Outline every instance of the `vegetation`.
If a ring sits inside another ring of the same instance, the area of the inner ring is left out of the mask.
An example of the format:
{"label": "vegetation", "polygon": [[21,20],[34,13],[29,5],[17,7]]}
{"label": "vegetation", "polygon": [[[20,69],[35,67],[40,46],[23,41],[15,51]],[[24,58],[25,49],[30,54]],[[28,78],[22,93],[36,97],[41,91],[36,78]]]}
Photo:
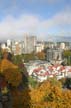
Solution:
{"label": "vegetation", "polygon": [[28,62],[30,60],[35,60],[36,58],[34,54],[35,53],[29,53],[31,54],[27,54],[17,55],[13,56],[13,61],[16,65],[17,64],[21,63],[22,60],[24,60],[24,62]]}
{"label": "vegetation", "polygon": [[29,84],[32,88],[36,88],[38,86],[38,82],[34,79],[31,77],[29,77],[28,82],[29,80]]}
{"label": "vegetation", "polygon": [[38,105],[40,107],[38,108],[43,108],[41,107],[45,108],[47,107],[48,108],[53,108],[51,107],[56,108],[64,108],[68,106],[68,108],[71,108],[71,104],[70,106],[71,102],[70,103],[71,99],[71,91],[69,90],[63,90],[60,82],[55,79],[50,79],[46,81],[41,84],[41,86],[37,87],[38,88],[32,91],[31,92],[31,98],[33,105],[33,107],[31,108],[35,107],[33,108],[37,108]]}
{"label": "vegetation", "polygon": [[[25,70],[23,65],[22,67],[22,64],[19,66],[19,62],[20,64],[21,62],[21,56],[19,60],[19,56],[16,56],[18,61],[16,61],[17,65],[14,65],[11,61],[7,60],[7,54],[6,54],[0,64],[0,71],[5,77],[8,82],[8,83],[12,84],[13,88],[12,90],[11,88],[11,92],[13,101],[13,108],[71,108],[71,91],[69,90],[63,89],[61,85],[66,83],[67,85],[71,84],[71,79],[64,80],[60,82],[61,81],[56,80],[56,78],[54,78],[48,79],[48,80],[41,83],[40,84],[40,85],[35,87],[35,86],[37,82],[33,81],[33,79],[31,78],[28,80],[28,74],[26,74],[26,68]],[[23,70],[24,69],[24,72],[21,74],[20,70],[18,69],[20,68]],[[33,88],[29,88],[29,83],[28,81],[30,81],[30,85],[31,84]],[[22,82],[24,86],[25,85],[27,84],[28,85],[24,88],[22,88]],[[21,87],[22,89],[19,88]],[[18,68],[18,66],[20,67]],[[25,83],[26,82],[28,83]]]}
{"label": "vegetation", "polygon": [[35,55],[39,58],[37,59],[44,60],[45,60],[45,54],[42,50],[42,52],[39,52]]}
{"label": "vegetation", "polygon": [[67,65],[71,65],[71,50],[66,50],[63,52],[63,56],[67,61]]}
{"label": "vegetation", "polygon": [[21,60],[24,60],[24,62],[28,62],[30,60],[34,60],[38,59],[41,60],[45,60],[45,54],[42,50],[42,52],[35,53],[25,54],[20,55],[16,55],[12,57],[13,62],[18,65],[19,64],[23,61]]}

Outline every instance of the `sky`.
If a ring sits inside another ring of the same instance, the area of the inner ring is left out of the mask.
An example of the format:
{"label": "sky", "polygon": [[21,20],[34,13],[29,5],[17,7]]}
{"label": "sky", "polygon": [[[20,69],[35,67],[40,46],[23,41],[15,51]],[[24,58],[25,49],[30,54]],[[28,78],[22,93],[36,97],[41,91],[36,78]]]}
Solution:
{"label": "sky", "polygon": [[48,40],[48,36],[71,36],[71,0],[0,0],[0,40],[9,39],[14,38],[12,39],[19,38],[20,38],[24,36],[24,34],[34,35],[38,37],[38,39],[47,40]]}

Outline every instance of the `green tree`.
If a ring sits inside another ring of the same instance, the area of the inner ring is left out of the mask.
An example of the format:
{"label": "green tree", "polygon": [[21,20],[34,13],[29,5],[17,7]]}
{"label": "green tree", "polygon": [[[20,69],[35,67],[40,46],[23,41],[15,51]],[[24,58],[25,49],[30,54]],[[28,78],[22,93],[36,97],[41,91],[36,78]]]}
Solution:
{"label": "green tree", "polygon": [[67,59],[67,65],[71,65],[71,50],[67,50],[63,52],[63,57]]}

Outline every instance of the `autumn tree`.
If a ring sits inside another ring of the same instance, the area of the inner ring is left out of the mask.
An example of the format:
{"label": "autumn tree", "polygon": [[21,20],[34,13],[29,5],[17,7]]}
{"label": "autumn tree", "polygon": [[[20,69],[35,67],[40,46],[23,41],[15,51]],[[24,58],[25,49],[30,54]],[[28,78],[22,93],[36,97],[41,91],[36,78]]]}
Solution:
{"label": "autumn tree", "polygon": [[45,54],[42,50],[41,52],[39,52],[35,55],[39,58],[37,59],[45,60]]}

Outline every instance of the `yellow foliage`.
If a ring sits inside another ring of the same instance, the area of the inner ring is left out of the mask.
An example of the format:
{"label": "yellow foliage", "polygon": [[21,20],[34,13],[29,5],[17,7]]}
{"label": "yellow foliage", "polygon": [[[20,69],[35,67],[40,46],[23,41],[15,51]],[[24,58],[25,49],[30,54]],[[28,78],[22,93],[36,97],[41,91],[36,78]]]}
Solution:
{"label": "yellow foliage", "polygon": [[13,85],[11,86],[17,86],[21,83],[22,77],[21,73],[19,72],[18,67],[8,60],[7,59],[3,59],[1,62],[0,68],[0,72],[4,75],[7,81]]}
{"label": "yellow foliage", "polygon": [[42,52],[39,52],[36,54],[39,59],[45,59],[45,54],[42,50]]}
{"label": "yellow foliage", "polygon": [[5,70],[4,69],[3,73],[7,81],[13,85],[11,86],[17,86],[21,83],[22,77],[21,73],[17,70],[19,69],[12,69],[10,68]]}
{"label": "yellow foliage", "polygon": [[14,68],[12,69],[18,68],[18,67],[8,60],[7,59],[3,59],[1,62],[1,70],[0,71],[2,72],[7,69],[12,68],[10,69]]}
{"label": "yellow foliage", "polygon": [[[59,82],[54,80],[47,80],[49,81],[44,81],[40,86],[34,89],[31,89],[30,92],[28,88],[21,91],[20,91],[16,88],[12,91],[10,92],[12,92],[13,100],[14,107],[12,108],[20,108],[20,104],[21,106],[21,108],[71,108],[71,91],[69,90],[62,90]],[[0,64],[0,70],[4,75],[7,81],[13,85],[13,86],[17,87],[21,82],[22,76],[18,69],[18,67],[11,62],[6,59],[3,59]]]}
{"label": "yellow foliage", "polygon": [[[30,107],[26,107],[29,108],[71,108],[71,91],[69,90],[63,90],[59,87],[56,85],[54,86],[53,84],[52,87],[49,81],[45,81],[45,82],[40,85],[42,86],[40,86],[35,89],[31,89],[30,91],[27,89],[26,89],[21,92],[16,89],[17,90],[14,90],[12,94],[13,94],[13,96],[14,104],[15,108],[20,108],[20,107],[17,106],[21,105],[23,106],[21,108],[27,108],[25,107],[24,106],[29,104]],[[48,100],[44,100],[44,96],[48,95],[47,96],[47,98],[50,94],[52,95],[52,99],[51,101],[47,99]]]}

